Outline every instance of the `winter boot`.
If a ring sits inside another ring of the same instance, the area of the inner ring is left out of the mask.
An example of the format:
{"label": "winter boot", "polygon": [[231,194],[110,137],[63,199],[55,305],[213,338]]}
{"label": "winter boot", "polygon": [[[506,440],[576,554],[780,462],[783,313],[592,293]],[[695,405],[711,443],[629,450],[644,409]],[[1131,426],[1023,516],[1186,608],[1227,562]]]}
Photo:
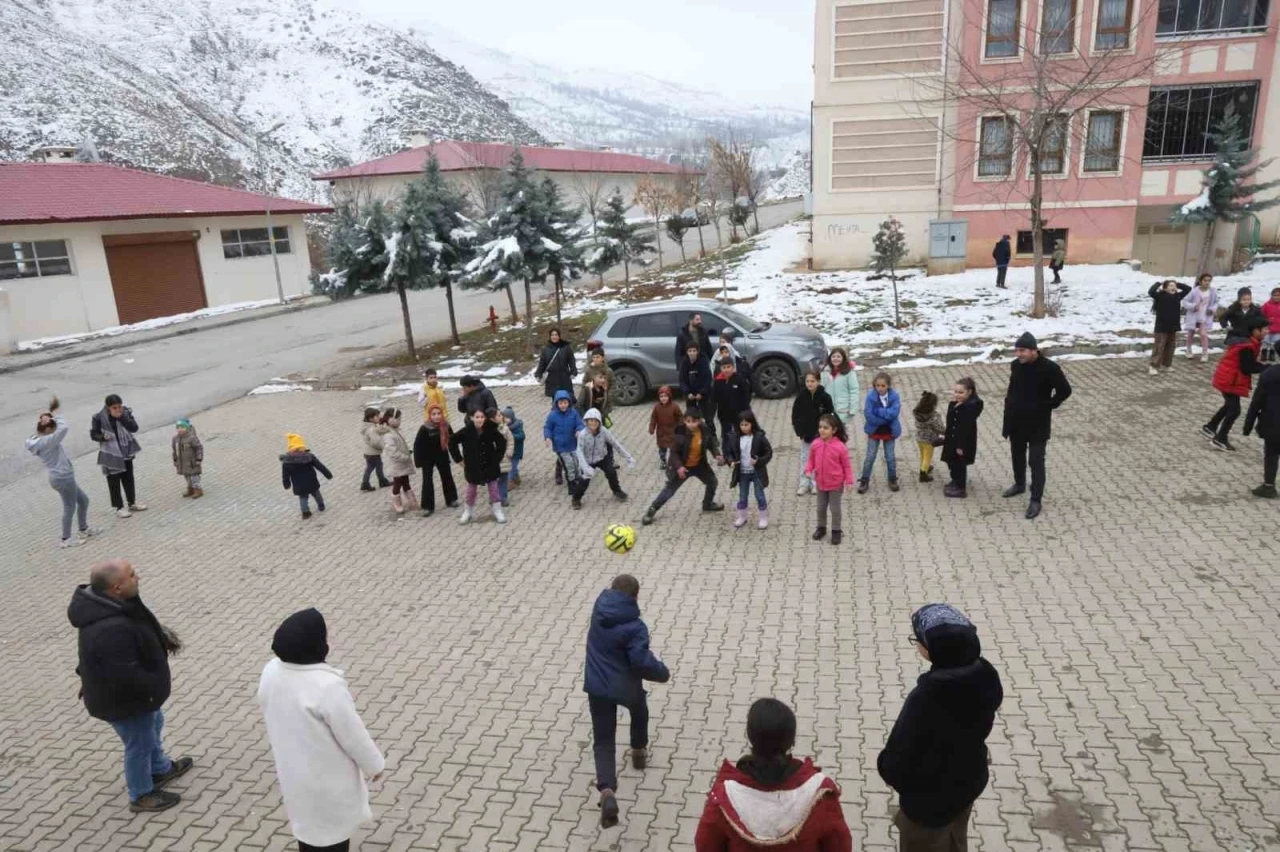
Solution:
{"label": "winter boot", "polygon": [[392,503],[395,513],[399,515],[403,515],[405,511],[404,499],[398,494],[392,494]]}
{"label": "winter boot", "polygon": [[655,520],[657,509],[651,506],[646,511],[641,520],[643,526],[647,526],[652,524]]}
{"label": "winter boot", "polygon": [[820,541],[826,536],[827,530],[825,526],[818,526],[812,535],[812,539],[815,541]]}
{"label": "winter boot", "polygon": [[944,489],[944,496],[950,498],[960,498],[962,499],[967,497],[966,489],[950,482]]}
{"label": "winter boot", "polygon": [[499,501],[495,503],[491,503],[491,511],[497,524],[504,524],[508,521],[503,507]]}
{"label": "winter boot", "polygon": [[362,483],[360,487],[360,492],[372,492],[377,490],[376,487],[371,484],[367,483]]}
{"label": "winter boot", "polygon": [[1275,485],[1262,484],[1250,492],[1256,497],[1268,499],[1277,499],[1277,489]]}
{"label": "winter boot", "polygon": [[473,511],[472,506],[468,505],[464,505],[463,511],[459,519],[459,523],[463,525],[471,523]]}
{"label": "winter boot", "polygon": [[768,528],[768,509],[763,509],[758,511],[757,518],[757,529],[764,530]]}
{"label": "winter boot", "polygon": [[637,770],[643,770],[647,768],[648,752],[647,747],[633,748],[630,750],[631,754],[631,760],[633,768]]}
{"label": "winter boot", "polygon": [[704,512],[717,512],[725,510],[724,504],[712,501],[714,502],[708,503],[703,505],[702,510]]}
{"label": "winter boot", "polygon": [[203,496],[204,493],[202,488],[198,487],[194,487],[190,496],[194,499],[197,499]]}
{"label": "winter boot", "polygon": [[307,520],[312,518],[312,511],[303,511],[301,514],[302,519]]}
{"label": "winter boot", "polygon": [[746,524],[748,514],[747,509],[741,508],[736,510],[736,515],[733,524],[734,528],[740,528]]}
{"label": "winter boot", "polygon": [[862,494],[866,494],[869,489],[869,480],[864,479],[860,479],[858,483],[857,489],[857,493]]}
{"label": "winter boot", "polygon": [[925,471],[920,471],[919,476],[919,483],[927,483],[932,482],[932,477]]}
{"label": "winter boot", "polygon": [[192,486],[188,485],[187,489],[180,495],[184,498],[188,498],[192,497],[194,490]]}
{"label": "winter boot", "polygon": [[418,499],[412,488],[404,490],[404,502],[405,506],[408,511],[417,511],[420,507]]}
{"label": "winter boot", "polygon": [[890,479],[888,482],[888,486],[891,492],[898,492],[900,489],[899,481],[896,479]]}
{"label": "winter boot", "polygon": [[600,805],[601,811],[600,823],[602,828],[611,828],[617,825],[619,820],[619,806],[615,794],[613,790],[606,789],[601,791]]}
{"label": "winter boot", "polygon": [[843,535],[842,530],[832,530],[829,544],[838,546],[842,543]]}
{"label": "winter boot", "polygon": [[575,493],[572,497],[572,508],[575,510],[580,510],[582,507],[582,500],[580,496]]}
{"label": "winter boot", "polygon": [[613,493],[614,498],[616,501],[624,503],[628,501],[629,496],[624,490],[620,489]]}

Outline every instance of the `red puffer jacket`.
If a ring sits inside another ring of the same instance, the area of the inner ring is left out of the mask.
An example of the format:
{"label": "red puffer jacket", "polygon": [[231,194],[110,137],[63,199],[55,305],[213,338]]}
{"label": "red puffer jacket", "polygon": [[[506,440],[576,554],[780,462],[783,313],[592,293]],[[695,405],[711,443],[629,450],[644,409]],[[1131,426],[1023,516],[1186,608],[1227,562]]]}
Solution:
{"label": "red puffer jacket", "polygon": [[756,852],[765,849],[775,852],[853,852],[852,837],[840,807],[838,786],[807,759],[777,785],[764,785],[749,773],[725,761],[709,794],[695,837],[695,852]]}
{"label": "red puffer jacket", "polygon": [[1219,363],[1213,375],[1212,386],[1220,392],[1248,398],[1252,389],[1252,375],[1261,347],[1260,341],[1251,339],[1246,342],[1236,344],[1230,347]]}

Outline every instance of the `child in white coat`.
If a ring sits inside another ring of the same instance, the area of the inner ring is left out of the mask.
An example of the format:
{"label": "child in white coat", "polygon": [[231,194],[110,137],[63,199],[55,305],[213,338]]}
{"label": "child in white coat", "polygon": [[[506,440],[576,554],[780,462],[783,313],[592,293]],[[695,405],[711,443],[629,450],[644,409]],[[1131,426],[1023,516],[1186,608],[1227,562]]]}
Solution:
{"label": "child in white coat", "polygon": [[386,768],[384,758],[368,733],[358,713],[342,672],[327,664],[327,630],[322,614],[313,608],[292,614],[276,631],[271,648],[276,656],[263,669],[257,696],[264,718],[287,816],[301,852],[345,852],[356,827],[372,820],[366,779],[378,782]]}

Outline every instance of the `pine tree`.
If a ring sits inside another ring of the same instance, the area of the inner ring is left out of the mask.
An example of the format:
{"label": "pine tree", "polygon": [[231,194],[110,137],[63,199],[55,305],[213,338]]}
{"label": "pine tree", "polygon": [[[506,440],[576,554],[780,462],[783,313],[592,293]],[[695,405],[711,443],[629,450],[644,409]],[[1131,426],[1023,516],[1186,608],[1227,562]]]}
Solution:
{"label": "pine tree", "polygon": [[575,280],[581,276],[585,268],[582,247],[579,240],[583,231],[579,224],[582,214],[579,208],[571,207],[564,201],[559,185],[549,177],[543,180],[539,188],[545,218],[543,235],[549,244],[554,243],[558,249],[547,254],[547,272],[553,277],[557,324],[561,324],[563,285],[565,280]]}
{"label": "pine tree", "polygon": [[683,241],[692,224],[683,213],[669,215],[665,222],[666,233],[680,248],[683,263],[686,259],[685,251]]}
{"label": "pine tree", "polygon": [[871,259],[873,267],[878,273],[888,272],[892,283],[894,297],[895,327],[901,327],[899,300],[896,271],[897,266],[907,256],[907,247],[902,223],[892,216],[882,222],[877,233],[873,238],[873,254]]}
{"label": "pine tree", "polygon": [[1259,170],[1269,165],[1269,161],[1256,165],[1257,151],[1249,147],[1249,140],[1244,131],[1242,118],[1230,107],[1209,135],[1210,144],[1216,151],[1215,162],[1204,174],[1201,193],[1173,214],[1171,221],[1177,224],[1206,224],[1206,231],[1198,272],[1202,274],[1208,271],[1217,222],[1235,223],[1254,213],[1280,204],[1280,197],[1258,200],[1254,199],[1255,194],[1280,187],[1280,179],[1257,184],[1253,182]]}
{"label": "pine tree", "polygon": [[728,219],[731,226],[731,242],[735,243],[739,241],[737,230],[740,226],[745,232],[747,223],[750,219],[752,210],[749,200],[744,197],[736,198],[730,208],[728,214]]}
{"label": "pine tree", "polygon": [[391,226],[382,203],[373,201],[361,215],[353,205],[345,204],[338,206],[327,252],[330,271],[318,278],[317,291],[334,299],[339,300],[360,292],[380,292],[389,288],[384,277],[388,262],[386,237]]}
{"label": "pine tree", "polygon": [[452,339],[455,345],[460,345],[454,302],[453,285],[459,282],[474,251],[478,236],[473,222],[465,216],[467,204],[465,196],[448,183],[440,170],[437,158],[432,154],[423,175],[419,180],[421,215],[425,221],[433,262],[424,272],[425,287],[445,287]]}
{"label": "pine tree", "polygon": [[[642,232],[642,225],[628,221],[626,204],[620,190],[616,188],[606,203],[598,231],[607,248],[596,252],[593,271],[606,269],[620,261],[624,266],[624,287],[629,288],[631,263],[644,264],[644,256],[655,251],[652,237]],[[607,265],[601,266],[611,260]]]}

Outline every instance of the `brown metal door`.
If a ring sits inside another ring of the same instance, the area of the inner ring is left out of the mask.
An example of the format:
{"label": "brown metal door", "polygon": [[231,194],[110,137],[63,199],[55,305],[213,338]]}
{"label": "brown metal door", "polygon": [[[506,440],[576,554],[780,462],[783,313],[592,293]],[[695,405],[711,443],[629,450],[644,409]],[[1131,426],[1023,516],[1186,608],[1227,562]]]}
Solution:
{"label": "brown metal door", "polygon": [[103,237],[107,261],[120,323],[127,324],[153,318],[199,310],[207,306],[199,261],[192,231],[160,234],[116,235]]}

